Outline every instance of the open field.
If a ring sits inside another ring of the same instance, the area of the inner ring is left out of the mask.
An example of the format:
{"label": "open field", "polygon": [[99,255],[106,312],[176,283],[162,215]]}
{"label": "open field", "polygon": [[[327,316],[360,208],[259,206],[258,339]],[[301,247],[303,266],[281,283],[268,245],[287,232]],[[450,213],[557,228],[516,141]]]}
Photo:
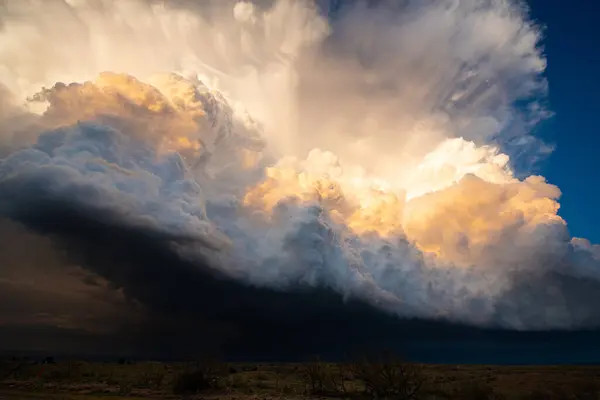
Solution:
{"label": "open field", "polygon": [[96,363],[63,360],[48,364],[25,360],[10,359],[0,363],[0,399],[31,399],[76,400],[121,399],[134,400],[151,398],[158,399],[274,399],[343,398],[366,399],[370,398],[425,399],[600,399],[600,367],[592,366],[488,366],[466,365],[420,365],[404,363],[367,361],[344,364],[333,364],[317,362],[298,364],[254,364],[222,363],[205,361],[194,363],[123,362],[119,363]]}

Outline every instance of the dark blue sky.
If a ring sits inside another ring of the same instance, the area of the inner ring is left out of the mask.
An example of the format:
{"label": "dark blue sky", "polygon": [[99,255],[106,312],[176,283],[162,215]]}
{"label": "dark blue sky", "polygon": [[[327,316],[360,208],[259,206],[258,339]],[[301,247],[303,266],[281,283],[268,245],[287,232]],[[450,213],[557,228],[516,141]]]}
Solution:
{"label": "dark blue sky", "polygon": [[600,25],[597,17],[600,13],[600,2],[596,0],[575,0],[568,2],[561,0],[529,0],[532,18],[545,26],[544,47],[548,62],[547,73],[549,84],[550,107],[556,115],[540,127],[540,134],[556,144],[556,150],[544,164],[540,172],[552,183],[558,185],[563,192],[560,215],[566,219],[573,235],[587,238],[596,243],[600,243],[600,146],[600,100]]}

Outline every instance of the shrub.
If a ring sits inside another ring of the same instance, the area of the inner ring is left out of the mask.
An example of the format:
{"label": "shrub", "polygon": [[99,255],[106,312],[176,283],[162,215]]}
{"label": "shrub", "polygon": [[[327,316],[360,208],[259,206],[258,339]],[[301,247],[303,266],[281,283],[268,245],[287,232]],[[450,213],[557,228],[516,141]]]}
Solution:
{"label": "shrub", "polygon": [[157,390],[161,388],[162,383],[166,375],[166,371],[156,370],[151,370],[149,371],[145,371],[139,378],[137,384],[140,387],[145,388],[149,388]]}
{"label": "shrub", "polygon": [[364,386],[365,395],[371,398],[386,399],[396,399],[400,400],[417,399],[421,394],[425,380],[421,370],[417,365],[407,363],[388,352],[376,357],[364,357],[357,362],[350,363],[349,368],[354,379],[359,380]]}
{"label": "shrub", "polygon": [[306,387],[307,385],[306,391],[314,395],[330,395],[334,396],[346,393],[345,382],[347,378],[343,367],[337,367],[329,365],[320,361],[318,357],[311,362],[304,365],[301,371]]}
{"label": "shrub", "polygon": [[202,371],[192,371],[188,372],[182,372],[175,377],[173,385],[173,394],[184,394],[197,393],[214,387],[214,383],[209,376],[208,376]]}
{"label": "shrub", "polygon": [[181,372],[175,376],[173,383],[173,394],[187,394],[196,393],[217,388],[218,381],[223,375],[224,368],[218,363],[210,361],[203,362],[197,362],[193,368]]}

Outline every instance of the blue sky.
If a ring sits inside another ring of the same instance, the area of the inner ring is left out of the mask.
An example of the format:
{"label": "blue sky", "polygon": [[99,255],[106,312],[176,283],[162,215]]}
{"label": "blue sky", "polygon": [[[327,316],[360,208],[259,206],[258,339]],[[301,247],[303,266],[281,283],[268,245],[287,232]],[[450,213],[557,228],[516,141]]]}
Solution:
{"label": "blue sky", "polygon": [[549,83],[550,108],[557,114],[539,128],[540,135],[549,139],[556,144],[556,150],[544,164],[540,172],[552,183],[558,185],[563,192],[560,215],[566,219],[573,235],[587,238],[593,242],[600,243],[600,155],[598,151],[600,147],[600,102],[597,98],[600,94],[600,23],[596,20],[600,10],[600,2],[596,0],[576,0],[567,3],[561,0],[529,0],[532,18],[545,26],[543,43],[548,61],[547,76]]}

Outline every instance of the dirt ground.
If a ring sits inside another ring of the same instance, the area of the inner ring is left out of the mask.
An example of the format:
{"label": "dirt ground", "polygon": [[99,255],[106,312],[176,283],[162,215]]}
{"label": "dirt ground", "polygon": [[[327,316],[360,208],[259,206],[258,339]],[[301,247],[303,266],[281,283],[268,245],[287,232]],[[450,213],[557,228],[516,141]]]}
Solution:
{"label": "dirt ground", "polygon": [[[285,399],[336,398],[459,399],[600,399],[600,366],[500,366],[478,365],[430,365],[404,364],[401,368],[369,365],[361,367],[364,375],[357,374],[357,366],[323,363],[288,364],[184,363],[162,363],[154,362],[132,363],[95,363],[63,360],[49,364],[27,360],[10,359],[0,363],[0,399],[93,400],[112,398],[133,400],[144,399]],[[369,382],[385,385],[394,380],[393,389],[386,392],[369,390]]]}

